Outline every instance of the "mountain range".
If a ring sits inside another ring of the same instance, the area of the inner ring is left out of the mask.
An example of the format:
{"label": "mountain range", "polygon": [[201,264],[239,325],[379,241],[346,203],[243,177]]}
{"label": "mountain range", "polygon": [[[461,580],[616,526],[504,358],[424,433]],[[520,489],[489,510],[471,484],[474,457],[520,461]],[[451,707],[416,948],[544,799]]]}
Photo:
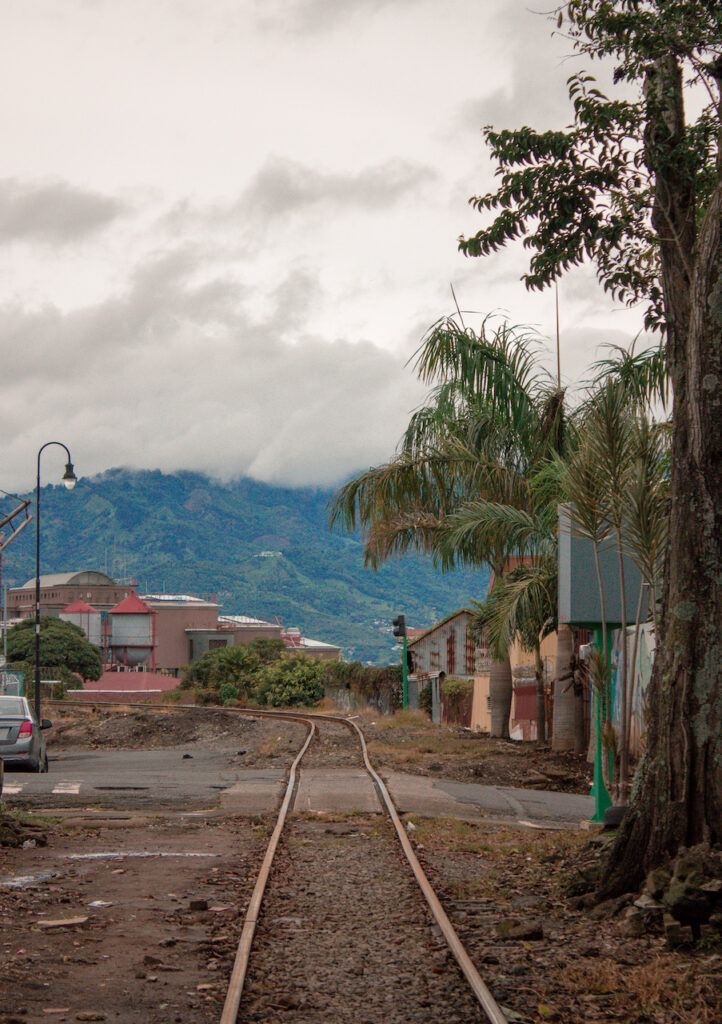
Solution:
{"label": "mountain range", "polygon": [[[467,571],[442,574],[426,558],[407,556],[389,561],[375,572],[364,567],[360,536],[329,531],[327,506],[333,491],[310,488],[284,488],[244,478],[226,484],[192,472],[131,471],[117,468],[91,478],[82,478],[72,493],[59,486],[45,486],[41,496],[41,571],[45,573],[95,568],[118,578],[136,578],[139,592],[189,593],[216,596],[226,614],[246,614],[300,628],[305,635],[341,646],[346,659],[382,664],[399,658],[391,634],[391,618],[403,611],[410,626],[425,626],[487,592],[488,573]],[[19,585],[34,575],[34,530],[30,526],[4,551],[3,576],[8,585]],[[0,505],[5,512],[13,506],[7,497]]]}

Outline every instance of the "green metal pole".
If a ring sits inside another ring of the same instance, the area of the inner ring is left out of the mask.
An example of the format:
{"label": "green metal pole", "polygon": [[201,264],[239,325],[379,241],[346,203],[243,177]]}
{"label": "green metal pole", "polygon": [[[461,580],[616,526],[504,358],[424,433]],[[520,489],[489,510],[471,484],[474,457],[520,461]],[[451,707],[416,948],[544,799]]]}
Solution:
{"label": "green metal pole", "polygon": [[402,705],[404,709],[408,707],[408,686],[407,663],[407,637],[405,633],[403,637],[402,662]]}
{"label": "green metal pole", "polygon": [[[599,692],[595,690],[595,717],[596,729],[593,784],[590,795],[594,796],[595,803],[594,814],[591,820],[595,822],[603,822],[605,812],[612,804],[611,798],[604,782],[603,769],[602,720],[602,698]],[[594,642],[604,657],[608,657],[608,651],[603,651],[602,630],[594,630]]]}

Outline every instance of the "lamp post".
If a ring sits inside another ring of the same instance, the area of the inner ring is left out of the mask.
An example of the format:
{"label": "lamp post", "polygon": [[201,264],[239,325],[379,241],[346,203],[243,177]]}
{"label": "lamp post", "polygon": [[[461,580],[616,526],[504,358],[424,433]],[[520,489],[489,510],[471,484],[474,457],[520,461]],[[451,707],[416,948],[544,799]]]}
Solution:
{"label": "lamp post", "polygon": [[48,446],[57,445],[65,450],[67,457],[67,461],[62,481],[68,490],[72,490],[77,482],[69,449],[62,442],[51,441],[46,443],[39,449],[37,457],[36,504],[35,514],[36,518],[36,567],[35,590],[35,658],[34,691],[35,715],[39,727],[41,720],[40,656],[40,472],[41,454]]}

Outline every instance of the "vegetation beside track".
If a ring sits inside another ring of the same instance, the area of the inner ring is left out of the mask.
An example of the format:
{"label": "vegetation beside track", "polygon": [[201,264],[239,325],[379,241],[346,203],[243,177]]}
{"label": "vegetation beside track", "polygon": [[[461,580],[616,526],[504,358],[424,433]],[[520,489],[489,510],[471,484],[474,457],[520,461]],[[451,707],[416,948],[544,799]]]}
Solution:
{"label": "vegetation beside track", "polygon": [[374,764],[384,768],[486,784],[586,793],[589,787],[591,769],[584,755],[555,752],[534,743],[518,743],[491,738],[452,726],[440,726],[433,724],[425,713],[420,711],[400,711],[388,717],[371,711],[363,711],[360,718]]}
{"label": "vegetation beside track", "polygon": [[[635,895],[592,908],[586,896],[573,896],[586,869],[597,864],[600,848],[607,840],[576,831],[540,831],[449,819],[422,819],[414,816],[410,835],[424,867],[462,939],[476,962],[482,964],[488,984],[498,999],[528,1021],[561,1024],[618,1020],[630,1024],[676,1024],[682,1020],[705,1024],[722,1019],[722,942],[708,933],[698,947],[667,948],[663,934],[630,935],[626,912]],[[519,928],[516,939],[502,936],[503,929]]]}

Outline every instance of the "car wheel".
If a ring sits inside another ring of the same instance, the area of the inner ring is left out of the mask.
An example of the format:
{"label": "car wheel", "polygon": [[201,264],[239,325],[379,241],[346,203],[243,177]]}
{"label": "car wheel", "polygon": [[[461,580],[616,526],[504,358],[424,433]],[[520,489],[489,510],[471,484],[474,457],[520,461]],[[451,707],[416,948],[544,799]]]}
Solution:
{"label": "car wheel", "polygon": [[47,752],[44,756],[42,763],[41,772],[46,773],[49,771],[49,764]]}

